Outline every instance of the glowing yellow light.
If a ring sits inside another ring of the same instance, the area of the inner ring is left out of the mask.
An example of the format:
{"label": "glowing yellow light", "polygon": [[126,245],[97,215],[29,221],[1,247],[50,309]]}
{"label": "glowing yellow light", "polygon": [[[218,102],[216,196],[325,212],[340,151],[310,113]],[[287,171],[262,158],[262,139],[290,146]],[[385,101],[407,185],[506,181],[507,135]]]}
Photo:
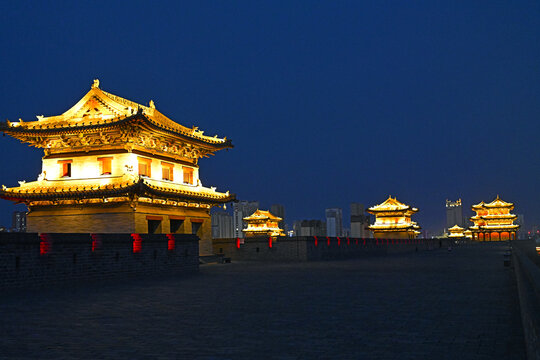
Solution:
{"label": "glowing yellow light", "polygon": [[256,210],[253,214],[242,219],[248,223],[247,228],[242,230],[248,236],[269,236],[273,237],[278,236],[286,236],[283,230],[279,228],[279,222],[283,219],[272,214],[268,211],[260,210]]}
{"label": "glowing yellow light", "polygon": [[367,212],[376,216],[375,223],[369,226],[375,237],[400,238],[408,238],[415,237],[421,232],[417,231],[421,228],[417,224],[417,223],[411,220],[411,216],[418,211],[418,209],[399,202],[396,198],[389,196],[387,200],[380,204],[372,207],[367,210]]}

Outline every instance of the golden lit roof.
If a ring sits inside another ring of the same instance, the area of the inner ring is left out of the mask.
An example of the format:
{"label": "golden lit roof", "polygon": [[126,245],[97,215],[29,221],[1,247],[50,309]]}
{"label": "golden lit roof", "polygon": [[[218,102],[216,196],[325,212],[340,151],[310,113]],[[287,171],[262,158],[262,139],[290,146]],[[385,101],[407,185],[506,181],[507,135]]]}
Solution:
{"label": "golden lit roof", "polygon": [[420,229],[420,226],[415,222],[411,222],[409,223],[385,224],[379,223],[375,223],[369,226],[370,231],[371,230],[375,230],[380,231],[378,230],[394,231],[408,229]]}
{"label": "golden lit roof", "polygon": [[464,230],[464,229],[456,224],[456,225],[448,229],[450,231],[458,231],[462,230],[460,231]]}
{"label": "golden lit roof", "polygon": [[472,205],[473,210],[474,209],[478,209],[483,208],[483,207],[485,203],[482,201],[478,204]]}
{"label": "golden lit roof", "polygon": [[499,195],[497,195],[497,198],[491,202],[483,205],[486,207],[494,208],[499,207],[513,207],[514,204],[512,203],[506,202],[499,198]]}
{"label": "golden lit roof", "polygon": [[403,211],[408,210],[412,212],[417,212],[418,210],[402,203],[395,198],[392,198],[390,195],[387,200],[380,204],[369,208],[367,211],[371,213],[372,212],[376,212],[397,211]]}
{"label": "golden lit roof", "polygon": [[503,207],[501,208],[509,207],[513,207],[514,205],[515,204],[504,201],[497,195],[496,199],[489,203],[482,202],[478,203],[480,204],[472,205],[472,209],[475,210],[483,209],[488,208],[498,208]]}
{"label": "golden lit roof", "polygon": [[278,222],[282,220],[283,219],[274,215],[268,211],[262,210],[257,209],[253,214],[247,217],[246,217],[242,219],[246,221],[255,220],[272,220]]}
{"label": "golden lit roof", "polygon": [[3,186],[0,192],[0,197],[5,199],[22,202],[27,201],[51,199],[58,199],[97,198],[130,194],[137,194],[141,195],[148,194],[155,196],[167,198],[200,200],[215,203],[222,203],[234,200],[234,194],[216,192],[214,188],[207,188],[200,186],[193,186],[160,181],[128,174],[120,176],[85,179],[75,179],[41,180],[25,183],[21,181],[21,186],[10,188]]}
{"label": "golden lit roof", "polygon": [[149,106],[145,106],[104,91],[99,88],[99,80],[94,80],[92,87],[75,105],[61,115],[51,116],[37,116],[38,120],[26,122],[21,119],[17,122],[8,122],[3,125],[1,130],[9,134],[13,133],[36,132],[59,132],[67,130],[72,132],[88,128],[98,128],[123,121],[137,115],[142,115],[152,125],[166,131],[175,133],[200,142],[219,146],[232,147],[230,140],[213,136],[207,136],[196,127],[189,128],[179,124],[167,117],[157,110],[153,101],[149,101]]}

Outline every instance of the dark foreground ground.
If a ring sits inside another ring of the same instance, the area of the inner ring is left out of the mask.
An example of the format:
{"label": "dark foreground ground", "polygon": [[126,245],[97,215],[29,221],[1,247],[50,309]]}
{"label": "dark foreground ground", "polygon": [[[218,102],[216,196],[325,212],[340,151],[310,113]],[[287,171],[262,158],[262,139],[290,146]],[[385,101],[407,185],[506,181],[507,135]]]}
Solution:
{"label": "dark foreground ground", "polygon": [[189,278],[132,282],[120,285],[89,285],[68,289],[4,295],[0,301],[0,358],[26,358],[57,359],[62,358],[107,359],[257,359],[266,358],[289,359],[525,359],[524,346],[513,272],[503,267],[502,246],[475,246],[455,249],[451,253],[439,250],[414,254],[343,261],[296,264],[248,264],[202,265],[200,274]]}

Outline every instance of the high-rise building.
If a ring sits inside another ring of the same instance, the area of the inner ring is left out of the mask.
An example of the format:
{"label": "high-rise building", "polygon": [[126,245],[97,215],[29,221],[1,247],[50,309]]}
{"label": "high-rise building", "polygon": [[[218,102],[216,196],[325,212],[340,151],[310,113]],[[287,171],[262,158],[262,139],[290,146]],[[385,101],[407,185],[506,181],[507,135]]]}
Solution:
{"label": "high-rise building", "polygon": [[522,214],[516,214],[517,217],[515,221],[516,225],[519,225],[517,236],[518,239],[524,239],[526,234],[525,228],[524,215]]}
{"label": "high-rise building", "polygon": [[212,214],[211,218],[212,228],[212,237],[215,239],[232,238],[234,237],[233,216],[225,211],[217,211]]}
{"label": "high-rise building", "polygon": [[368,228],[370,224],[370,219],[369,215],[365,214],[365,210],[363,204],[357,203],[351,203],[350,207],[351,211],[351,215],[350,220],[351,223],[350,236],[354,238],[359,238],[370,237],[370,233]]}
{"label": "high-rise building", "polygon": [[279,228],[285,230],[286,230],[285,221],[285,209],[283,205],[279,204],[272,204],[270,208],[270,213],[281,218],[282,219],[279,223]]}
{"label": "high-rise building", "polygon": [[14,211],[12,215],[12,231],[19,232],[26,232],[26,212],[22,211]]}
{"label": "high-rise building", "polygon": [[239,238],[244,238],[244,233],[242,230],[248,226],[243,219],[253,214],[259,207],[259,201],[249,201],[243,200],[233,203],[233,213],[234,211],[233,220],[233,231],[234,237]]}
{"label": "high-rise building", "polygon": [[342,208],[330,208],[325,210],[326,218],[326,232],[329,237],[343,236],[343,223]]}
{"label": "high-rise building", "polygon": [[326,225],[324,221],[318,220],[302,220],[300,221],[295,221],[293,226],[294,232],[296,236],[326,236]]}
{"label": "high-rise building", "polygon": [[459,199],[456,201],[451,201],[447,199],[446,202],[446,219],[447,217],[446,228],[448,229],[456,225],[457,225],[463,228],[467,228],[466,221],[463,215],[462,201]]}

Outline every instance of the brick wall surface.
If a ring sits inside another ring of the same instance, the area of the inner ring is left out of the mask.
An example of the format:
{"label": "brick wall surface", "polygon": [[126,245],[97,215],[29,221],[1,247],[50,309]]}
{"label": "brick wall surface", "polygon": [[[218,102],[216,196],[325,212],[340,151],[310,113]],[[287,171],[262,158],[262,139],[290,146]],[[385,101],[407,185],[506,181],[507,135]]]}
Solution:
{"label": "brick wall surface", "polygon": [[172,235],[160,234],[117,234],[15,233],[0,233],[0,289],[10,289],[50,285],[84,281],[98,281],[159,274],[172,275],[197,272],[199,264],[198,251],[198,239],[195,235],[177,234]]}
{"label": "brick wall surface", "polygon": [[540,261],[540,257],[536,252],[536,242],[533,240],[519,240],[512,243],[512,255],[516,276],[520,306],[522,323],[524,331],[528,359],[540,360]]}
{"label": "brick wall surface", "polygon": [[155,216],[161,221],[156,233],[166,234],[171,232],[169,216],[176,216],[185,219],[177,233],[192,234],[192,220],[202,223],[196,234],[200,240],[199,245],[200,255],[212,255],[211,221],[208,209],[153,205],[142,203],[138,203],[134,209],[128,204],[111,204],[87,205],[61,205],[36,207],[27,214],[27,232],[66,233],[90,233],[94,232],[107,233],[138,233],[143,234],[148,232],[148,216]]}
{"label": "brick wall surface", "polygon": [[309,261],[353,258],[374,255],[381,255],[426,250],[448,246],[447,240],[421,239],[375,239],[324,237],[280,237],[272,241],[272,247],[268,237],[254,237],[242,239],[213,239],[213,250],[215,254],[220,254],[233,260],[244,261]]}

